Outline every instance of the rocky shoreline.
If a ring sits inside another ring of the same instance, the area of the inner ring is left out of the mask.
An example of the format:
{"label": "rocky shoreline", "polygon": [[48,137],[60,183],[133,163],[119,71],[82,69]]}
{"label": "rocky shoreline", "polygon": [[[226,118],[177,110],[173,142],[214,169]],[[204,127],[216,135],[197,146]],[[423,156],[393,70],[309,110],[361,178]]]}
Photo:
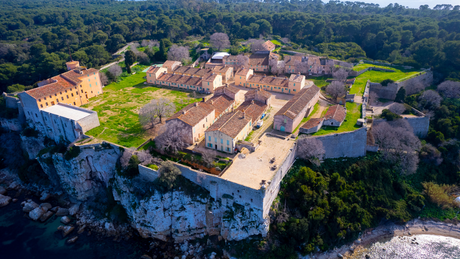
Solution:
{"label": "rocky shoreline", "polygon": [[393,223],[389,223],[373,228],[365,230],[361,236],[352,243],[348,244],[327,252],[314,254],[304,258],[318,259],[341,258],[348,258],[374,243],[384,240],[390,239],[394,237],[410,236],[423,234],[428,235],[436,235],[450,237],[460,239],[460,226],[457,221],[446,220],[444,222],[431,219],[414,219],[403,225],[398,225]]}

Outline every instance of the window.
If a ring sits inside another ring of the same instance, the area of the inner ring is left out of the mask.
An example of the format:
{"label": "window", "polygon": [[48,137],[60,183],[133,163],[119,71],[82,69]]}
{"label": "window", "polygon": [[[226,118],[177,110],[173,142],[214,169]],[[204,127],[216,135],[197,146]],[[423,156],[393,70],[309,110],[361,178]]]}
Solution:
{"label": "window", "polygon": [[59,99],[56,99],[56,102],[59,102]]}
{"label": "window", "polygon": [[71,94],[72,98],[74,96],[72,92]]}
{"label": "window", "polygon": [[40,104],[40,107],[43,108],[43,106],[44,105]]}
{"label": "window", "polygon": [[227,151],[230,152],[230,148],[228,147],[227,146]]}
{"label": "window", "polygon": [[[38,119],[38,115],[36,114],[35,115]],[[41,106],[42,106],[42,105],[41,104]]]}
{"label": "window", "polygon": [[227,145],[229,145],[229,140],[227,140]]}
{"label": "window", "polygon": [[[211,141],[211,136],[208,137],[209,141]],[[204,126],[204,125],[203,124],[203,126]]]}
{"label": "window", "polygon": [[46,97],[44,97],[44,100],[46,100]]}
{"label": "window", "polygon": [[221,144],[223,144],[223,139],[221,137]]}
{"label": "window", "polygon": [[97,83],[96,81],[96,85],[97,87]]}
{"label": "window", "polygon": [[56,92],[55,95],[56,96],[57,96]]}
{"label": "window", "polygon": [[47,107],[48,105],[47,101],[46,103],[45,103]]}
{"label": "window", "polygon": [[81,90],[81,93],[83,93],[83,90]]}
{"label": "window", "polygon": [[62,98],[61,96],[61,100],[64,100],[63,96]]}
{"label": "window", "polygon": [[67,90],[65,90],[65,93],[67,93]]}
{"label": "window", "polygon": [[295,82],[294,85],[295,87]]}
{"label": "window", "polygon": [[212,149],[212,144],[210,143],[208,143],[208,147],[211,147]]}
{"label": "window", "polygon": [[60,95],[62,95],[62,92],[60,92]]}
{"label": "window", "polygon": [[77,105],[75,104],[77,103],[73,102],[74,105]]}
{"label": "window", "polygon": [[217,142],[217,138],[216,137],[214,138],[215,142]]}
{"label": "window", "polygon": [[284,122],[285,123],[287,123],[287,119],[285,117]]}
{"label": "window", "polygon": [[93,87],[91,85],[90,83],[90,87]]}
{"label": "window", "polygon": [[69,97],[70,96],[66,95],[67,99],[69,99]]}

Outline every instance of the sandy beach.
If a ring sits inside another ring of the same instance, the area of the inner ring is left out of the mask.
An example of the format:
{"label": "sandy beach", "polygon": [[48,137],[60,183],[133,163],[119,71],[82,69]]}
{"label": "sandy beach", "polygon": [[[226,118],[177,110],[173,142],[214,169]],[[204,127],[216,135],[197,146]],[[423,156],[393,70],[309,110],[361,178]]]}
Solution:
{"label": "sandy beach", "polygon": [[460,239],[460,225],[440,221],[415,219],[406,223],[405,225],[398,225],[391,223],[379,226],[378,227],[365,230],[359,239],[355,240],[354,242],[324,253],[311,254],[309,258],[314,259],[322,259],[339,258],[339,254],[343,256],[343,258],[350,258],[354,252],[359,250],[381,240],[388,239],[399,236],[407,236],[423,234],[432,235],[437,235],[451,237]]}

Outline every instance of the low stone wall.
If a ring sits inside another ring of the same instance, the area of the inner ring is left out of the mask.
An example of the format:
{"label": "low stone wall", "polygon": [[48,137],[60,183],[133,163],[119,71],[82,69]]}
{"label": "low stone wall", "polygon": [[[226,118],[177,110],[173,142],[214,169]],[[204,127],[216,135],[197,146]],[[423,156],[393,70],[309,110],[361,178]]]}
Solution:
{"label": "low stone wall", "polygon": [[139,174],[142,179],[146,181],[152,182],[156,180],[159,176],[159,175],[158,171],[140,164],[138,166]]}
{"label": "low stone wall", "polygon": [[367,133],[368,128],[364,127],[351,132],[340,133],[321,136],[309,136],[309,138],[313,138],[317,139],[321,141],[325,150],[325,159],[331,158],[350,157],[358,157],[366,155]]}
{"label": "low stone wall", "polygon": [[[404,120],[405,120],[409,123],[413,130],[413,133],[420,138],[424,138],[427,136],[429,128],[430,119],[428,116],[424,116],[414,117],[416,116],[405,117],[402,115]],[[376,125],[387,120],[383,119],[375,119],[373,122],[374,125]]]}
{"label": "low stone wall", "polygon": [[239,150],[237,151],[242,151],[240,150],[244,147],[247,148],[250,152],[254,152],[257,148],[259,145],[256,146],[254,143],[246,141],[240,141],[242,142],[237,142],[236,147]]}
{"label": "low stone wall", "polygon": [[377,83],[371,83],[370,86],[370,91],[376,93],[379,98],[389,99],[390,100],[394,100],[396,97],[396,95],[400,88],[410,84],[416,80],[420,80],[425,86],[426,87],[432,84],[433,80],[433,74],[431,71],[427,71],[424,73],[420,73],[419,75],[404,81],[393,83],[391,83],[386,86],[382,86],[381,84]]}

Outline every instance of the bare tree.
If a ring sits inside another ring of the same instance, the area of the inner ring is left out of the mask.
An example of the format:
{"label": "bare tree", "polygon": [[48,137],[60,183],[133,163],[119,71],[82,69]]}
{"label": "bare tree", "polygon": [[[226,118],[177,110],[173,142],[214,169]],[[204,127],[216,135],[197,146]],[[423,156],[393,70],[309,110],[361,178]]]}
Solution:
{"label": "bare tree", "polygon": [[120,164],[123,169],[125,169],[127,168],[129,164],[129,160],[130,160],[135,151],[134,149],[126,148],[123,153],[123,154],[120,158]]}
{"label": "bare tree", "polygon": [[108,68],[108,72],[116,78],[118,78],[122,73],[123,72],[121,67],[117,64],[115,64],[113,65]]}
{"label": "bare tree", "polygon": [[425,144],[421,149],[420,153],[420,157],[424,162],[429,163],[436,165],[440,165],[441,164],[443,160],[441,152],[435,147],[433,145],[429,144]]}
{"label": "bare tree", "polygon": [[248,39],[248,44],[250,44],[251,52],[263,51],[265,50],[263,46],[263,45],[265,42],[264,40],[250,39],[249,41]]}
{"label": "bare tree", "polygon": [[440,93],[446,98],[460,98],[460,82],[448,81],[446,81],[437,86],[437,91]]}
{"label": "bare tree", "polygon": [[149,48],[155,47],[159,47],[159,42],[156,40],[142,40],[141,45],[143,47],[151,47]]}
{"label": "bare tree", "polygon": [[179,61],[183,62],[183,63],[188,61],[191,59],[189,54],[189,50],[188,47],[179,46],[175,44],[170,47],[170,48],[167,55],[168,60]]}
{"label": "bare tree", "polygon": [[246,56],[242,54],[241,54],[237,56],[237,63],[239,68],[244,67],[248,67],[249,63],[249,58]]}
{"label": "bare tree", "polygon": [[133,52],[133,50],[138,48],[139,46],[140,48],[140,44],[137,42],[133,42],[135,43],[132,43],[130,48]]}
{"label": "bare tree", "polygon": [[205,166],[209,167],[213,167],[214,165],[215,160],[216,156],[215,152],[212,150],[207,150],[203,152],[202,153],[202,159],[205,165]]}
{"label": "bare tree", "polygon": [[100,80],[102,85],[104,86],[108,84],[109,82],[109,80],[107,76],[104,72],[101,71],[99,74]]}
{"label": "bare tree", "polygon": [[151,164],[153,160],[153,158],[151,154],[146,150],[141,150],[143,151],[139,151],[135,154],[137,155],[140,162],[140,164],[145,165]]}
{"label": "bare tree", "polygon": [[345,95],[346,93],[345,87],[343,83],[339,81],[332,81],[326,88],[326,92],[335,100],[337,100],[338,97],[341,97]]}
{"label": "bare tree", "polygon": [[285,62],[283,61],[279,61],[276,59],[270,59],[269,61],[269,65],[271,69],[271,73],[275,75],[279,75],[284,73]]}
{"label": "bare tree", "polygon": [[396,114],[401,115],[406,109],[406,108],[403,104],[397,103],[393,103],[389,108],[390,111]]}
{"label": "bare tree", "polygon": [[421,80],[417,79],[413,79],[409,81],[409,83],[405,86],[406,94],[407,95],[411,95],[416,94],[425,89],[425,85],[424,84]]}
{"label": "bare tree", "polygon": [[217,32],[210,36],[210,41],[211,45],[219,50],[221,50],[229,47],[230,45],[230,43],[228,35],[225,33],[221,33]]}
{"label": "bare tree", "polygon": [[433,110],[439,107],[441,103],[442,99],[442,98],[436,91],[432,90],[428,90],[424,92],[423,93],[419,98],[419,104],[420,108],[426,109],[425,108]]}
{"label": "bare tree", "polygon": [[348,72],[344,69],[343,68],[339,68],[338,70],[332,72],[333,77],[337,80],[342,81],[346,80],[348,76]]}
{"label": "bare tree", "polygon": [[177,120],[173,120],[167,122],[160,130],[159,135],[155,139],[156,146],[159,147],[162,152],[169,152],[176,153],[180,150],[187,147],[189,142],[191,141],[191,134],[186,128],[183,123]]}
{"label": "bare tree", "polygon": [[156,99],[152,100],[141,108],[139,112],[139,119],[141,124],[144,125],[151,124],[151,127],[153,127],[157,117],[158,118],[162,124],[162,118],[171,116],[176,110],[174,103],[165,98]]}
{"label": "bare tree", "polygon": [[308,74],[309,66],[307,61],[298,61],[300,62],[296,62],[295,66],[296,70],[297,71],[301,73],[302,74]]}
{"label": "bare tree", "polygon": [[404,120],[397,120],[390,123],[388,122],[382,122],[372,127],[371,132],[377,145],[379,145],[379,149],[382,154],[382,159],[390,164],[396,165],[402,173],[409,174],[414,173],[417,169],[419,160],[418,155],[418,150],[420,150],[421,144],[419,139],[414,134],[410,125]]}
{"label": "bare tree", "polygon": [[321,141],[315,138],[309,138],[308,137],[301,139],[298,141],[297,148],[297,153],[299,157],[305,159],[318,166],[319,166],[320,162],[324,157],[325,153],[325,150]]}

